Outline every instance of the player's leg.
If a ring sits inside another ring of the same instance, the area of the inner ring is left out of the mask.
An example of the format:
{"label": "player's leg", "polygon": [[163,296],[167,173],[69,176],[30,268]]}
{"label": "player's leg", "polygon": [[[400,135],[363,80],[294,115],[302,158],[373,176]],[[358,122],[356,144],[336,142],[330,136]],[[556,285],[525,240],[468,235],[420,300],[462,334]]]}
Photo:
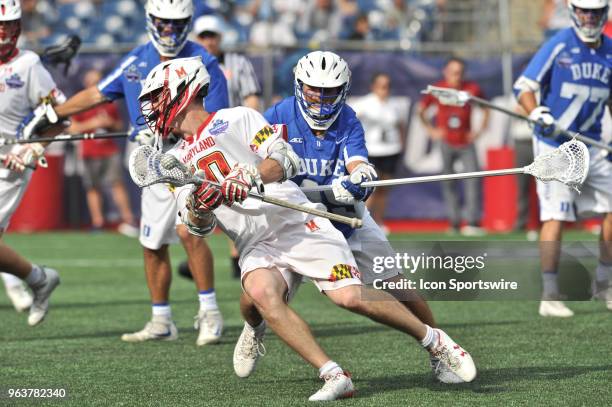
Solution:
{"label": "player's leg", "polygon": [[177,233],[187,254],[189,269],[191,270],[194,282],[198,291],[199,309],[194,326],[199,333],[196,343],[199,346],[215,343],[219,341],[221,337],[223,329],[223,319],[216,300],[216,295],[214,287],[214,272],[213,255],[205,239],[190,234],[185,226],[181,224],[176,226]]}
{"label": "player's leg", "polygon": [[172,318],[172,314],[169,299],[169,292],[171,281],[171,269],[168,245],[178,240],[175,233],[176,213],[176,205],[172,193],[162,184],[143,189],[141,203],[142,209],[140,242],[143,247],[144,264],[146,281],[149,289],[152,305],[152,318],[141,331],[122,335],[122,340],[129,342],[141,342],[151,340],[174,340],[178,338],[178,332]]}
{"label": "player's leg", "polygon": [[598,298],[605,300],[607,308],[612,311],[612,287],[610,282],[612,281],[612,213],[607,213],[602,222],[602,228],[600,236],[600,255],[597,267],[595,272],[596,276],[594,295]]}
{"label": "player's leg", "polygon": [[103,207],[103,202],[102,197],[99,190],[92,188],[86,190],[86,199],[91,219],[93,229],[100,229],[104,226]]}
{"label": "player's leg", "polygon": [[100,229],[104,226],[103,205],[103,199],[100,191],[102,186],[101,183],[103,167],[101,165],[101,160],[94,158],[86,158],[83,162],[84,172],[82,178],[83,184],[86,191],[86,199],[91,219],[92,225],[94,229]]}
{"label": "player's leg", "polygon": [[[558,283],[558,274],[563,226],[564,221],[575,221],[574,201],[575,197],[573,192],[566,186],[558,182],[545,183],[537,180],[537,191],[540,209],[540,219],[542,223],[540,234],[540,258],[543,288],[542,299],[539,309],[540,316],[561,317],[572,317],[573,313],[560,299]],[[548,152],[555,148],[535,139],[534,142],[534,157]]]}
{"label": "player's leg", "polygon": [[111,187],[112,198],[119,212],[122,222],[118,228],[119,232],[129,237],[138,237],[139,231],[132,211],[129,197],[123,181],[123,177],[119,155],[115,154],[107,159],[107,167],[104,177],[105,183]]}
{"label": "player's leg", "polygon": [[28,317],[28,324],[34,326],[43,321],[48,312],[49,298],[54,289],[59,285],[60,280],[57,272],[51,268],[41,267],[28,261],[5,243],[3,239],[4,232],[8,226],[11,217],[22,198],[30,176],[26,174],[22,177],[17,177],[11,180],[0,179],[0,271],[16,276],[25,282],[32,291],[33,297]]}
{"label": "player's leg", "polygon": [[257,269],[247,273],[243,278],[243,286],[246,293],[250,296],[269,327],[291,348],[310,364],[319,370],[319,374],[326,382],[322,389],[309,398],[313,401],[332,400],[351,396],[354,390],[350,376],[346,374],[338,364],[332,361],[316,341],[310,329],[303,319],[286,304],[286,297],[288,288],[284,278],[277,269]]}
{"label": "player's leg", "polygon": [[476,377],[476,368],[470,355],[441,330],[432,328],[424,324],[405,307],[386,292],[354,285],[348,285],[336,288],[327,281],[314,281],[335,304],[352,312],[363,315],[375,321],[410,335],[415,339],[435,358],[444,364],[446,368],[464,382],[471,382]]}
{"label": "player's leg", "polygon": [[[467,221],[467,226],[461,229],[462,234],[466,236],[479,236],[484,235],[484,231],[479,227],[480,219],[480,181],[477,177],[464,180],[465,192],[465,202]],[[478,159],[474,145],[473,144],[460,150],[458,157],[463,165],[464,171],[469,172],[475,172],[479,170]]]}
{"label": "player's leg", "polygon": [[[461,222],[461,213],[456,188],[456,181],[443,181],[441,185],[443,197],[446,205],[448,218],[452,232],[458,232]],[[441,147],[443,166],[443,174],[450,174],[454,172],[453,164],[454,164],[455,157],[454,148],[442,141]]]}

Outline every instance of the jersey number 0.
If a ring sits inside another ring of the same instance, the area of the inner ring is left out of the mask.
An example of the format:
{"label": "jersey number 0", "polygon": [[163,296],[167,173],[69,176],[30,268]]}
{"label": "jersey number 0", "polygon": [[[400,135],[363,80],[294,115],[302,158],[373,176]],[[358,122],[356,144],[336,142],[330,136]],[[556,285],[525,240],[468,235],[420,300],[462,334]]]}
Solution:
{"label": "jersey number 0", "polygon": [[229,173],[231,169],[225,157],[221,151],[215,151],[199,159],[197,163],[197,167],[202,170],[205,171],[206,179],[210,181],[216,181],[217,183],[221,183]]}

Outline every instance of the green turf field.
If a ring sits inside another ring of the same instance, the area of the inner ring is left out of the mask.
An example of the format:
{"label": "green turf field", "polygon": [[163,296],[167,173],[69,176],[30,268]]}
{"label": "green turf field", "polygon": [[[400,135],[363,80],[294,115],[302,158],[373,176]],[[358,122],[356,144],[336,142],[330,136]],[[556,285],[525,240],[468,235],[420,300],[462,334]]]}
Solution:
{"label": "green turf field", "polygon": [[[305,364],[271,333],[266,340],[267,354],[252,377],[245,380],[234,376],[232,366],[233,347],[242,326],[238,311],[239,284],[230,278],[225,239],[218,235],[210,240],[216,255],[217,296],[225,319],[226,329],[222,344],[199,348],[195,346],[196,333],[191,326],[197,309],[197,298],[193,284],[178,277],[174,279],[171,293],[174,317],[180,333],[178,342],[130,344],[119,341],[120,334],[142,328],[149,317],[150,309],[138,242],[117,235],[66,233],[62,234],[8,235],[6,241],[31,259],[58,268],[63,281],[52,299],[52,309],[46,321],[37,328],[28,328],[25,315],[13,312],[4,293],[0,291],[0,388],[66,388],[69,399],[53,401],[15,401],[0,396],[0,406],[43,405],[64,406],[255,406],[306,405],[308,396],[320,387],[315,370]],[[612,405],[612,315],[601,303],[591,302],[571,303],[577,315],[568,321],[538,318],[536,302],[440,302],[431,304],[440,325],[472,353],[479,369],[477,380],[470,385],[450,386],[437,384],[432,380],[425,352],[410,338],[334,307],[310,285],[304,285],[293,305],[312,326],[316,335],[333,358],[352,373],[357,390],[356,398],[339,402],[343,405],[385,406],[524,405],[572,406]],[[174,248],[174,264],[184,256],[179,248]],[[438,235],[418,235],[410,238],[432,240]],[[574,234],[573,239],[594,239],[592,235]],[[519,239],[519,235],[503,235],[494,238]]]}

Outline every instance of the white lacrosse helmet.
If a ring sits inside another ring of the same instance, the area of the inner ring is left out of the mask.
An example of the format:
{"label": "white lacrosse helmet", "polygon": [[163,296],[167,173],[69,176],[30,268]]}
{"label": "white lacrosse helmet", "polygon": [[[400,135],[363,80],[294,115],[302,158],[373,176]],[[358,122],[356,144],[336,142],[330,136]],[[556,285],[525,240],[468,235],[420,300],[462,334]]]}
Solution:
{"label": "white lacrosse helmet", "polygon": [[20,2],[17,0],[0,0],[0,23],[2,24],[2,28],[0,31],[0,61],[4,62],[12,57],[14,54],[21,31],[21,15],[22,17]]}
{"label": "white lacrosse helmet", "polygon": [[[332,52],[314,51],[301,58],[294,69],[294,81],[295,93],[302,115],[311,128],[317,130],[327,130],[334,122],[343,108],[350,86],[351,73],[346,61],[336,54]],[[317,93],[311,92],[304,94],[303,84],[320,89]]]}
{"label": "white lacrosse helmet", "polygon": [[201,56],[188,58],[180,58],[160,63],[148,74],[139,97],[140,106],[143,117],[148,127],[161,138],[167,137],[171,130],[171,125],[176,116],[184,110],[196,96],[206,97],[210,80],[208,71],[202,62]]}
{"label": "white lacrosse helmet", "polygon": [[186,44],[191,25],[191,22],[194,11],[192,0],[147,0],[145,7],[147,27],[147,31],[150,39],[155,47],[162,56],[169,57],[175,57],[182,49]]}
{"label": "white lacrosse helmet", "polygon": [[[608,0],[568,0],[568,6],[575,32],[582,41],[587,42],[595,42],[600,38],[605,24],[608,18],[608,14],[609,4]],[[585,20],[581,20],[578,15],[577,8],[590,11],[590,15]]]}

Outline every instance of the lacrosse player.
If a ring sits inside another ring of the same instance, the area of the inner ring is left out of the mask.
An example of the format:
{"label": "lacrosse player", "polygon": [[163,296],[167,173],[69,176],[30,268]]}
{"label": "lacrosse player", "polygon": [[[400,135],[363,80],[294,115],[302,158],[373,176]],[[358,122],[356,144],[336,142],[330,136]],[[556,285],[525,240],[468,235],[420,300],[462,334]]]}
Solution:
{"label": "lacrosse player", "polygon": [[[395,253],[381,229],[372,218],[364,203],[372,192],[372,188],[361,188],[359,183],[377,179],[376,170],[369,164],[363,128],[355,113],[345,102],[350,85],[350,70],[345,60],[331,52],[314,51],[299,60],[295,69],[295,96],[287,98],[268,109],[263,116],[271,123],[283,123],[287,125],[289,143],[300,159],[300,172],[290,180],[301,186],[333,184],[333,192],[307,194],[310,201],[323,203],[329,211],[344,215],[356,216],[362,219],[363,227],[357,230],[333,221],[334,226],[343,233],[357,262],[363,283],[372,284],[375,279],[399,280],[400,270],[394,268],[380,274],[375,274],[371,271],[374,257],[393,257]],[[241,306],[246,323],[234,353],[234,369],[239,376],[245,377],[251,374],[261,353],[265,326],[247,296],[243,295]],[[413,292],[400,291],[392,293],[425,324],[435,326],[434,318],[426,302]],[[430,361],[435,375],[439,380],[449,383],[461,381],[434,357]]]}
{"label": "lacrosse player", "polygon": [[[18,311],[29,310],[28,324],[34,326],[42,322],[47,313],[49,297],[60,281],[57,272],[50,268],[30,263],[3,242],[2,237],[8,226],[11,217],[19,205],[32,174],[32,168],[39,164],[44,165],[44,146],[39,143],[0,147],[3,167],[0,167],[0,267],[9,297]],[[64,97],[35,53],[17,48],[17,43],[21,30],[21,8],[18,0],[0,0],[0,94],[0,130],[3,137],[15,137],[17,127],[24,118],[45,98],[63,101]],[[25,290],[22,279],[32,291],[33,297]]]}
{"label": "lacrosse player", "polygon": [[[612,40],[601,33],[608,16],[608,0],[570,0],[568,4],[573,26],[560,31],[540,48],[514,86],[515,93],[521,105],[532,119],[540,123],[534,127],[534,156],[549,152],[568,139],[558,135],[558,129],[571,130],[597,140],[601,140],[601,122],[605,107],[612,109],[611,91],[612,87]],[[576,216],[604,215],[600,241],[600,255],[593,288],[594,295],[607,301],[607,308],[612,310],[612,291],[608,287],[612,272],[612,165],[598,149],[590,148],[590,162],[589,173],[580,195],[568,187],[558,182],[544,183],[538,180],[537,189],[540,206],[540,218],[543,223],[540,235],[543,294],[539,310],[540,316],[571,317],[574,313],[560,301],[557,278],[563,222],[576,220]]]}
{"label": "lacrosse player", "polygon": [[[212,254],[205,241],[190,235],[177,217],[176,197],[172,190],[162,184],[143,189],[140,240],[143,247],[146,277],[152,300],[152,319],[141,331],[123,335],[122,340],[129,342],[139,342],[151,340],[174,340],[178,338],[178,333],[172,317],[169,301],[169,291],[171,280],[171,271],[168,245],[176,242],[178,235],[187,253],[189,262],[199,294],[200,309],[195,319],[195,325],[199,332],[197,346],[217,342],[221,337],[223,322],[216,300],[214,290]],[[124,97],[126,102],[136,141],[142,144],[152,144],[155,138],[149,129],[142,123],[137,98],[142,88],[141,83],[148,73],[161,61],[166,61],[176,57],[201,56],[212,77],[210,92],[206,99],[207,105],[214,110],[228,107],[228,94],[226,81],[216,59],[205,51],[201,46],[187,40],[191,24],[193,5],[191,0],[149,0],[145,6],[147,25],[150,42],[136,48],[123,58],[119,66],[97,85],[86,89],[72,97],[66,103],[55,107],[59,117],[67,117],[103,103]],[[164,148],[169,148],[175,140],[171,134],[166,134],[163,142]]]}
{"label": "lacrosse player", "polygon": [[[288,180],[299,172],[299,159],[285,140],[287,130],[281,125],[271,126],[259,113],[250,108],[240,107],[209,113],[201,106],[211,78],[198,57],[170,61],[160,64],[148,75],[139,98],[144,119],[152,130],[161,137],[173,129],[184,134],[184,138],[171,151],[182,163],[200,171],[208,181],[190,190],[182,187],[177,194],[187,202],[181,218],[191,233],[203,237],[211,233],[217,223],[235,243],[240,254],[241,278],[242,287],[273,331],[308,362],[318,369],[326,384],[309,400],[330,400],[350,396],[354,390],[350,376],[326,355],[314,339],[307,325],[287,304],[303,276],[309,277],[320,290],[337,305],[367,316],[412,336],[464,381],[472,381],[477,373],[471,357],[442,331],[425,325],[388,293],[371,289],[360,289],[359,270],[343,235],[326,219],[252,199],[247,200],[248,193],[253,187],[262,192],[265,183],[266,195],[296,204],[312,205],[296,184]],[[370,301],[362,300],[362,292]]]}

